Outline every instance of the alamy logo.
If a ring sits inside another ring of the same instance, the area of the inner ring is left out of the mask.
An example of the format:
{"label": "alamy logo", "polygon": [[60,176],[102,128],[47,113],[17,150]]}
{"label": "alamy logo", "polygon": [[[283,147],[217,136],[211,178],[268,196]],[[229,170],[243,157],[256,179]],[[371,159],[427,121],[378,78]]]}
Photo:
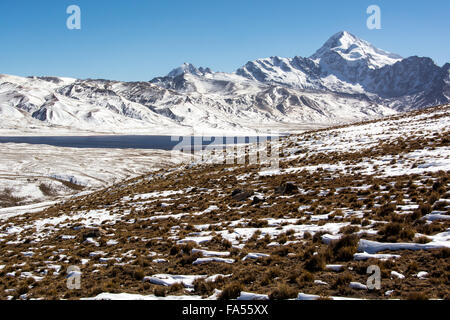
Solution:
{"label": "alamy logo", "polygon": [[192,162],[200,161],[204,163],[215,164],[247,164],[251,165],[256,164],[267,166],[271,169],[279,169],[279,158],[280,150],[278,133],[269,135],[254,137],[225,137],[221,136],[209,137],[183,137],[175,136],[171,137],[171,142],[179,142],[172,148],[172,156],[178,160],[180,151],[191,156],[184,160]]}
{"label": "alamy logo", "polygon": [[367,284],[367,288],[370,290],[380,290],[381,288],[381,271],[379,267],[379,266],[374,265],[370,265],[367,270],[367,274],[372,274],[368,277]]}
{"label": "alamy logo", "polygon": [[82,275],[80,268],[76,266],[69,266],[67,270],[67,277],[66,275],[67,280],[66,285],[69,290],[77,290],[81,289],[81,273]]}
{"label": "alamy logo", "polygon": [[370,5],[367,9],[367,14],[371,15],[367,18],[367,28],[371,30],[377,29],[381,29],[381,10],[379,6],[377,5]]}
{"label": "alamy logo", "polygon": [[66,25],[69,30],[80,30],[81,28],[81,10],[79,6],[75,5],[71,5],[67,8],[66,13],[70,15],[67,19]]}

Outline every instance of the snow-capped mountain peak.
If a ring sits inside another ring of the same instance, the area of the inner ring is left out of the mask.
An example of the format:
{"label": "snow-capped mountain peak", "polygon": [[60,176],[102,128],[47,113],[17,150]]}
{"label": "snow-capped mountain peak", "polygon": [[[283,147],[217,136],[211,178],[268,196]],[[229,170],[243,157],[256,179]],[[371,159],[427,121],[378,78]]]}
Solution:
{"label": "snow-capped mountain peak", "polygon": [[189,63],[183,63],[180,67],[173,69],[167,76],[171,78],[174,78],[184,74],[190,74],[198,76],[202,76],[208,73],[212,73],[212,70],[209,68],[202,68],[204,67],[196,68],[193,64]]}
{"label": "snow-capped mountain peak", "polygon": [[348,62],[361,62],[367,65],[371,69],[377,69],[387,65],[391,65],[402,60],[402,57],[396,54],[391,53],[377,48],[368,42],[357,37],[346,31],[342,31],[332,36],[326,43],[309,58],[319,63],[325,59],[327,63],[331,61],[331,56],[337,54]]}

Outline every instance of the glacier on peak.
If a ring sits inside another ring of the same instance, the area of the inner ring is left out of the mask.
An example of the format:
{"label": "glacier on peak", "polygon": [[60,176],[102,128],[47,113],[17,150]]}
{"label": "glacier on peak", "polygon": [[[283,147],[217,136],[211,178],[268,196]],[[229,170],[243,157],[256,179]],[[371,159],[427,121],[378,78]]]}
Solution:
{"label": "glacier on peak", "polygon": [[362,61],[366,64],[368,68],[377,69],[387,65],[391,65],[403,59],[401,56],[377,48],[368,42],[357,37],[346,31],[342,31],[337,33],[328,39],[323,46],[314,53],[310,58],[318,63],[331,54],[337,54],[347,61]]}
{"label": "glacier on peak", "polygon": [[196,68],[193,64],[189,63],[184,63],[179,67],[174,69],[166,76],[172,78],[173,78],[186,74],[190,74],[198,76],[202,76],[209,73],[212,73],[212,70],[209,68],[204,68],[202,67]]}

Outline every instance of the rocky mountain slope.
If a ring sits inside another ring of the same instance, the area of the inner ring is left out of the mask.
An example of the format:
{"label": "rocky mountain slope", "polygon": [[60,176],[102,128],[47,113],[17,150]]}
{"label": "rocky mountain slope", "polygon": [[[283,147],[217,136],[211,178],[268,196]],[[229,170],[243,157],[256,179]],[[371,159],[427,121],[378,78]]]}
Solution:
{"label": "rocky mountain slope", "polygon": [[345,31],[334,35],[314,54],[309,58],[296,57],[291,59],[276,57],[262,59],[247,63],[244,67],[238,70],[237,74],[260,82],[278,84],[294,88],[320,90],[356,95],[360,94],[373,101],[400,111],[411,109],[418,109],[447,102],[450,98],[448,86],[450,63],[438,68],[430,58],[413,56],[405,59],[397,55],[383,51]]}
{"label": "rocky mountain slope", "polygon": [[103,80],[82,80],[52,77],[28,78],[0,75],[0,132],[6,134],[74,132],[143,133],[149,134],[162,133],[250,132],[262,129],[283,127],[286,132],[305,125],[329,124],[359,120],[445,103],[450,100],[450,64],[439,67],[429,58],[410,57],[405,59],[379,49],[347,32],[340,32],[330,38],[315,54],[308,58],[297,57],[291,58],[272,57],[249,62],[232,74],[217,72],[187,64],[173,70],[167,76],[156,78],[148,82],[126,82]]}

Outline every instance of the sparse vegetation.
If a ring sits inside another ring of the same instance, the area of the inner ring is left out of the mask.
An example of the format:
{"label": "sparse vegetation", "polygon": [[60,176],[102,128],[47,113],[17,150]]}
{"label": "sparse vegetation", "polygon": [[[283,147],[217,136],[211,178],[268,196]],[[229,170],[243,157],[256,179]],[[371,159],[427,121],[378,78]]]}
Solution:
{"label": "sparse vegetation", "polygon": [[356,253],[359,239],[356,235],[345,235],[340,239],[331,243],[329,247],[332,253],[332,259],[336,261],[349,261],[353,259],[353,255]]}
{"label": "sparse vegetation", "polygon": [[84,186],[73,183],[69,181],[63,180],[56,180],[58,181],[68,188],[77,191],[82,191],[86,188]]}
{"label": "sparse vegetation", "polygon": [[[393,298],[408,299],[415,298],[443,299],[449,297],[449,249],[423,250],[381,251],[376,253],[400,255],[394,259],[383,260],[372,258],[359,261],[354,258],[361,239],[382,242],[428,243],[450,227],[449,220],[427,217],[433,210],[448,216],[449,172],[440,171],[392,176],[382,174],[394,157],[396,166],[405,165],[409,170],[415,161],[420,168],[422,159],[411,160],[404,154],[432,146],[439,148],[449,133],[444,131],[435,136],[421,135],[380,141],[368,148],[323,152],[301,145],[305,152],[296,157],[281,158],[279,174],[261,175],[262,167],[254,165],[205,164],[164,170],[132,179],[113,186],[56,204],[41,212],[26,213],[8,218],[0,227],[0,265],[5,267],[0,270],[0,299],[20,298],[19,292],[25,292],[29,298],[76,299],[106,292],[116,293],[123,292],[164,296],[193,294],[207,297],[221,289],[220,299],[235,299],[244,291],[268,295],[272,299],[290,299],[302,292],[324,297],[339,296],[380,299],[387,290],[394,290]],[[353,137],[342,136],[335,128],[313,131],[283,141],[285,155],[298,148],[298,138],[305,142],[324,141],[331,134],[344,141]],[[180,283],[165,287],[147,279],[156,275],[224,275],[213,280],[196,279],[192,293]],[[350,289],[350,281],[365,283],[369,265],[381,266],[384,292]],[[67,268],[72,265],[81,265],[83,273],[83,287],[75,292],[68,292],[65,285]],[[264,199],[255,204],[251,196],[237,201],[231,196],[237,188]],[[27,272],[43,279],[32,284],[27,282]],[[335,164],[346,170],[314,169]],[[0,197],[1,204],[15,193],[10,190]],[[391,275],[392,270],[405,275],[405,282]],[[421,280],[416,276],[421,270],[430,273]],[[334,270],[326,264],[342,265],[342,270]],[[373,162],[373,172],[366,173],[369,161]],[[289,181],[289,190],[280,190]],[[211,256],[219,261],[207,261]],[[203,257],[203,263],[193,263]],[[377,161],[385,157],[389,161]],[[294,171],[282,171],[294,167]]]}
{"label": "sparse vegetation", "polygon": [[298,293],[294,288],[290,287],[286,284],[281,284],[270,293],[269,298],[272,300],[285,300],[289,299],[296,298]]}
{"label": "sparse vegetation", "polygon": [[326,262],[325,258],[323,254],[315,254],[308,259],[305,264],[305,269],[312,272],[318,271],[322,271],[325,267],[325,262]]}
{"label": "sparse vegetation", "polygon": [[20,205],[20,204],[24,199],[25,198],[18,197],[13,195],[13,190],[9,188],[7,188],[0,192],[0,207],[12,207]]}
{"label": "sparse vegetation", "polygon": [[51,197],[56,195],[56,191],[50,186],[48,184],[42,183],[39,186],[40,191],[46,196]]}
{"label": "sparse vegetation", "polygon": [[219,300],[230,300],[238,298],[243,288],[241,284],[237,282],[234,282],[230,284],[226,286],[225,286],[219,297]]}

